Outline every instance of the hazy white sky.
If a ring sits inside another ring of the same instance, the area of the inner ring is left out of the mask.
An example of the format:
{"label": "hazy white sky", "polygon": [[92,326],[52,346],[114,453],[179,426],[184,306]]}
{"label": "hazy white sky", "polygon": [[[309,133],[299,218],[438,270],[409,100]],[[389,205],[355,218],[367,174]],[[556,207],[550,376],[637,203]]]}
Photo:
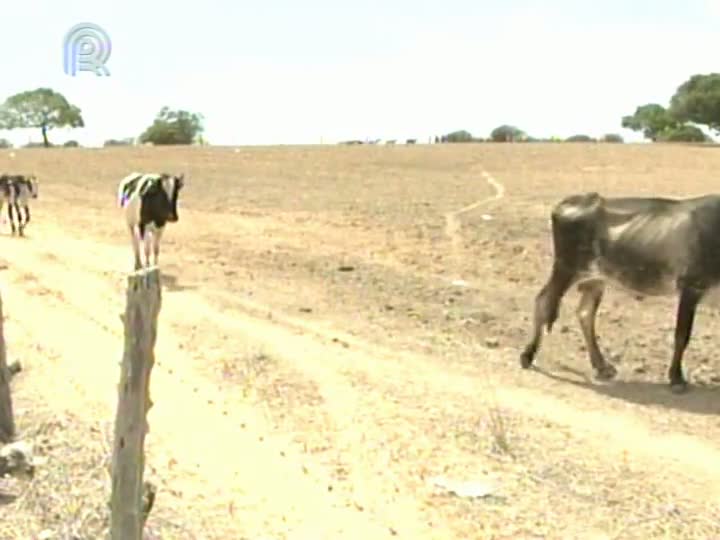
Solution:
{"label": "hazy white sky", "polygon": [[[0,99],[29,88],[52,87],[82,109],[87,128],[50,133],[56,143],[72,138],[91,146],[107,139],[137,136],[152,120],[163,104],[204,114],[207,139],[214,144],[329,143],[348,138],[420,138],[464,128],[481,137],[501,123],[512,123],[534,136],[621,133],[630,141],[642,136],[620,129],[621,116],[650,101],[666,104],[676,88],[692,74],[720,71],[717,37],[720,26],[720,0],[542,0],[365,0],[361,2],[342,0],[123,0],[30,0],[3,4],[0,43],[5,66],[0,81]],[[106,30],[112,41],[108,78],[81,71],[75,78],[63,73],[62,39],[69,28],[79,22],[94,22]],[[41,139],[39,132],[0,133],[19,144]]]}

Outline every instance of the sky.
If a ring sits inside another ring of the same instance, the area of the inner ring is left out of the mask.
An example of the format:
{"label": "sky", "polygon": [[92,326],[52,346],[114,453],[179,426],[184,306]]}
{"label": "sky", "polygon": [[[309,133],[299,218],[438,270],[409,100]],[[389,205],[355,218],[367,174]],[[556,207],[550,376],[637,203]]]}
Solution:
{"label": "sky", "polygon": [[[43,87],[54,88],[82,110],[86,128],[50,131],[53,143],[74,139],[85,145],[101,145],[105,139],[139,136],[164,105],[203,114],[206,140],[219,145],[332,143],[348,139],[419,139],[463,129],[485,138],[496,125],[512,124],[537,137],[619,133],[628,141],[642,140],[642,135],[620,128],[621,117],[648,101],[666,105],[678,86],[693,74],[720,71],[717,36],[720,23],[720,0],[543,0],[362,0],[192,0],[77,0],[13,0],[3,4],[0,40],[4,68],[0,83],[0,101],[17,92]],[[113,45],[105,76],[80,71],[73,77],[63,72],[63,37],[72,26],[82,21],[97,24],[107,32]],[[38,129],[0,133],[16,144],[42,140]]]}

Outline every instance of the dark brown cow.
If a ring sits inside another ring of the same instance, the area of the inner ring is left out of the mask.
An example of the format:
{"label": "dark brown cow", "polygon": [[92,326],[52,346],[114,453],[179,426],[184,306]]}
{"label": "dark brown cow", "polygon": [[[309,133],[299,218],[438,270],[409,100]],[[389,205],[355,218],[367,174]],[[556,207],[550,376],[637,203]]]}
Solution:
{"label": "dark brown cow", "polygon": [[708,195],[685,199],[651,198],[606,198],[596,193],[570,195],[558,203],[551,212],[554,257],[551,275],[536,297],[533,334],[520,356],[521,367],[530,368],[540,347],[544,326],[549,333],[557,318],[562,298],[573,285],[577,285],[581,295],[577,314],[587,347],[590,362],[599,379],[612,379],[616,374],[616,368],[606,361],[598,346],[595,330],[595,319],[607,282],[619,284],[622,288],[647,296],[675,296],[679,297],[672,359],[668,374],[671,390],[677,393],[686,390],[687,383],[683,375],[682,358],[691,336],[694,318],[698,304],[710,298],[712,291],[720,286],[720,195]]}

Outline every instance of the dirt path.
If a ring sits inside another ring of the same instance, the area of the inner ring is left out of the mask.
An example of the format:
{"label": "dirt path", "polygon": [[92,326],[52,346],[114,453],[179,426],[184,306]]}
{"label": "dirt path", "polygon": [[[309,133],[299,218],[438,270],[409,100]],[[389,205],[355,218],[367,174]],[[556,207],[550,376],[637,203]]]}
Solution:
{"label": "dirt path", "polygon": [[451,245],[451,256],[456,259],[458,258],[463,239],[461,230],[462,226],[461,216],[482,207],[488,203],[500,200],[505,196],[505,186],[500,182],[495,179],[486,171],[482,170],[480,174],[492,188],[495,192],[492,196],[476,201],[457,210],[452,211],[445,214],[445,226],[444,231],[446,236],[450,239]]}
{"label": "dirt path", "polygon": [[[517,370],[514,350],[474,348],[478,366],[467,370],[445,366],[442,359],[384,349],[367,339],[275,311],[272,306],[237,298],[229,290],[212,301],[201,290],[165,291],[151,393],[155,404],[150,413],[149,462],[166,490],[157,502],[203,516],[209,538],[237,537],[238,531],[250,537],[299,538],[467,538],[493,527],[495,537],[530,537],[517,512],[536,512],[551,537],[583,537],[590,525],[606,534],[617,533],[641,506],[626,499],[610,507],[607,503],[587,502],[547,480],[534,460],[551,447],[559,463],[576,464],[585,481],[603,474],[635,497],[656,489],[660,506],[677,497],[693,515],[704,516],[720,501],[720,449],[712,417],[659,407],[641,412],[605,395]],[[33,223],[31,240],[0,238],[11,258],[5,276],[6,313],[27,333],[34,333],[53,359],[28,359],[27,378],[40,392],[51,386],[54,407],[109,420],[114,412],[122,332],[118,314],[123,310],[123,272],[129,262],[129,250],[71,237],[51,223]],[[282,412],[289,420],[279,428],[274,415],[245,400],[235,389],[218,384],[219,366],[247,355],[248,348],[259,348],[277,364],[271,367],[288,376],[277,394],[285,399]],[[458,444],[459,435],[497,408],[520,425],[507,428],[527,453],[525,461],[498,461]],[[505,475],[497,480],[512,502],[499,510],[471,506],[459,499],[437,499],[427,480],[435,474],[454,474],[472,478],[498,469]],[[480,200],[446,216],[450,238],[460,238],[459,216],[483,205]],[[671,423],[706,425],[705,433],[680,434],[660,426]],[[505,194],[502,184],[484,174],[496,192],[490,200],[500,200]],[[287,402],[292,382],[303,383],[304,394]],[[569,523],[554,523],[548,516],[556,513],[559,520],[567,512],[578,511]],[[528,477],[541,479],[528,488]],[[596,513],[581,520],[591,507]]]}

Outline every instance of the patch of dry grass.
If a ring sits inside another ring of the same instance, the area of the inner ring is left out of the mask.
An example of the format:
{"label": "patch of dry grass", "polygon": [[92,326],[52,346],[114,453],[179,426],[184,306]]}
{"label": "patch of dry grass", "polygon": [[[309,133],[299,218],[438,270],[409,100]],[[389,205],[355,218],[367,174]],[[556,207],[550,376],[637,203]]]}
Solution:
{"label": "patch of dry grass", "polygon": [[328,443],[328,424],[327,415],[323,408],[324,401],[315,382],[307,378],[289,363],[288,359],[281,359],[269,353],[261,346],[249,345],[244,353],[221,362],[221,371],[223,380],[233,391],[240,390],[244,399],[262,410],[266,418],[278,429],[296,434],[294,440],[302,445],[306,451],[312,451],[317,448],[325,448]]}
{"label": "patch of dry grass", "polygon": [[[0,538],[10,540],[40,540],[97,539],[107,537],[109,524],[110,477],[112,422],[93,422],[71,414],[48,410],[35,406],[30,414],[27,408],[17,420],[21,429],[25,426],[19,438],[33,444],[35,457],[38,462],[33,479],[25,481],[7,479],[0,481],[0,491],[16,498],[0,508]],[[152,512],[145,529],[147,539],[174,538],[208,538],[200,521],[169,513],[156,507]],[[163,497],[162,488],[157,497]]]}

